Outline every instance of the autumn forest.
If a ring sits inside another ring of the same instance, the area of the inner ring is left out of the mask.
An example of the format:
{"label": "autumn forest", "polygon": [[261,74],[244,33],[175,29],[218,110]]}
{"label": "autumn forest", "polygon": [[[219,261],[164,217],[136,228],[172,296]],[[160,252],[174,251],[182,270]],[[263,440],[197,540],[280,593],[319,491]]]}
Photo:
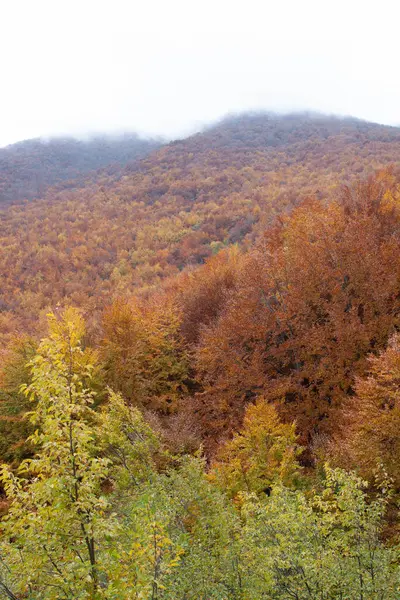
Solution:
{"label": "autumn forest", "polygon": [[397,600],[400,590],[400,129],[352,119],[302,113],[285,115],[258,113],[231,116],[193,136],[172,142],[129,135],[80,142],[70,139],[22,142],[0,150],[0,598],[15,600]]}

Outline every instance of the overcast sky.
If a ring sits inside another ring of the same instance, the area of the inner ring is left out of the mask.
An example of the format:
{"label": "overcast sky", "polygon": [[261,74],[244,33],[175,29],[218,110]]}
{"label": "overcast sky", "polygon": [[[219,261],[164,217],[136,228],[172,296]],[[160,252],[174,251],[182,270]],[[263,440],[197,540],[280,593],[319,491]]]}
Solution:
{"label": "overcast sky", "polygon": [[400,8],[397,1],[320,0],[142,0],[1,0],[0,5],[0,146],[33,137],[60,134],[80,135],[91,132],[133,130],[148,134],[172,137],[182,136],[230,112],[261,108],[285,111],[307,109],[355,116],[387,124],[400,124],[399,25]]}

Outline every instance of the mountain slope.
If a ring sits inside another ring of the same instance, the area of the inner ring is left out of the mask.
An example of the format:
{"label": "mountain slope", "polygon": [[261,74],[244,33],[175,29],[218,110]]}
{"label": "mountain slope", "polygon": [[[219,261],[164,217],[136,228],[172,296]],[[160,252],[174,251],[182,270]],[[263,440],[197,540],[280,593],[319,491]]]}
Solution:
{"label": "mountain slope", "polygon": [[152,150],[160,146],[160,141],[142,139],[134,134],[114,137],[108,136],[96,137],[85,141],[69,138],[57,138],[47,141],[38,139],[34,139],[14,144],[0,150],[0,203],[36,198],[42,196],[49,186],[65,181],[73,180],[91,171],[109,165],[116,164],[120,168],[125,166],[128,162],[142,157]]}
{"label": "mountain slope", "polygon": [[5,333],[22,324],[26,328],[46,306],[67,302],[93,310],[101,309],[111,298],[156,286],[163,279],[174,276],[187,266],[199,264],[222,247],[237,242],[249,245],[280,213],[289,211],[307,196],[330,199],[339,185],[349,183],[391,163],[400,163],[400,129],[355,120],[303,115],[280,117],[272,115],[249,115],[226,120],[202,133],[167,145],[120,171],[110,174],[105,171],[89,177],[83,188],[52,190],[31,204],[23,203],[6,207],[0,212],[2,253],[0,257],[1,297],[0,329]]}

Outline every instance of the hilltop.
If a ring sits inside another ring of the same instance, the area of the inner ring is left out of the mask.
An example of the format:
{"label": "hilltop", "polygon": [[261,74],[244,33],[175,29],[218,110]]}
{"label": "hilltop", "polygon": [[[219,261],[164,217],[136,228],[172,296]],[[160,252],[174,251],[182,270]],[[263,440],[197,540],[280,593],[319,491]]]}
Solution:
{"label": "hilltop", "polygon": [[[0,272],[2,287],[0,329],[7,332],[21,326],[30,327],[42,310],[61,302],[83,307],[93,312],[103,308],[112,298],[155,288],[162,280],[173,277],[186,268],[200,264],[224,247],[237,243],[249,248],[264,229],[273,223],[278,215],[287,213],[309,195],[328,201],[340,186],[365,177],[381,167],[400,162],[400,129],[355,120],[302,114],[283,116],[256,114],[229,118],[199,134],[166,145],[125,167],[89,173],[80,186],[71,188],[49,188],[43,196],[31,203],[21,202],[3,208],[1,212],[1,242]],[[34,160],[26,163],[35,171],[34,162],[40,160],[33,151]]]}
{"label": "hilltop", "polygon": [[121,136],[97,136],[87,140],[80,140],[68,137],[45,140],[41,139],[32,139],[10,145],[0,149],[0,203],[36,198],[42,196],[50,186],[64,182],[69,182],[64,186],[69,187],[79,185],[75,180],[92,171],[108,166],[110,172],[116,168],[122,168],[129,162],[142,157],[161,145],[161,141],[143,139],[135,134],[126,134]]}
{"label": "hilltop", "polygon": [[[75,326],[83,341],[78,343],[79,369],[88,377],[87,360],[97,362],[91,383],[100,405],[112,388],[131,406],[138,407],[174,455],[203,449],[208,461],[221,460],[227,469],[227,485],[233,495],[240,489],[228,473],[231,465],[248,465],[246,453],[275,438],[270,457],[274,469],[286,438],[290,460],[296,457],[312,479],[325,462],[354,469],[369,481],[375,481],[377,460],[399,490],[397,394],[400,314],[400,130],[355,120],[305,115],[250,115],[228,119],[196,135],[170,143],[121,169],[93,171],[73,188],[50,187],[42,198],[14,203],[1,209],[0,266],[1,285],[0,328],[2,347],[0,374],[0,458],[15,462],[30,454],[29,423],[24,416],[30,405],[20,388],[31,381],[26,364],[37,352],[39,338],[53,328],[54,354],[67,348],[60,328]],[[268,496],[271,485],[269,466],[261,488]],[[47,354],[51,341],[40,346]]]}

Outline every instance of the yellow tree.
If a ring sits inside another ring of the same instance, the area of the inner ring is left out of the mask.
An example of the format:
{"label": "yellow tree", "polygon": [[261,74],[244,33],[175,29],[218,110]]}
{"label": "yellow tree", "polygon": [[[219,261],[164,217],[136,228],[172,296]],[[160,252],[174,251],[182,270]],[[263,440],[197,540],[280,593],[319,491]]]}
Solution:
{"label": "yellow tree", "polygon": [[121,300],[115,302],[106,312],[104,318],[104,328],[105,334],[102,347],[102,354],[108,383],[115,389],[121,392],[128,401],[165,412],[174,411],[177,401],[185,390],[185,385],[188,375],[188,365],[184,345],[180,333],[180,314],[169,297],[155,297],[145,302],[134,301],[128,302]]}
{"label": "yellow tree", "polygon": [[37,453],[33,459],[24,461],[18,470],[23,477],[16,477],[9,468],[3,466],[0,480],[3,484],[10,503],[9,511],[1,523],[2,540],[0,554],[5,561],[12,586],[23,597],[39,597],[54,600],[58,598],[84,598],[95,600],[101,597],[99,579],[104,569],[100,567],[97,555],[99,539],[104,538],[105,532],[113,530],[113,519],[104,514],[107,503],[101,492],[101,484],[108,474],[108,459],[95,456],[95,447],[93,430],[97,415],[93,409],[94,395],[85,383],[95,374],[96,354],[82,346],[85,329],[83,320],[77,311],[68,308],[61,317],[49,314],[49,338],[42,340],[37,354],[30,363],[31,383],[25,389],[27,396],[36,402],[36,407],[32,414],[32,422],[36,428],[30,440]]}
{"label": "yellow tree", "polygon": [[285,424],[280,421],[275,408],[261,398],[253,405],[249,405],[246,411],[242,430],[234,435],[231,440],[222,445],[218,452],[210,474],[211,479],[233,496],[242,491],[259,493],[263,492],[269,494],[272,485],[278,481],[287,486],[291,486],[299,481],[300,469],[297,459],[302,450],[298,445],[294,424]]}

